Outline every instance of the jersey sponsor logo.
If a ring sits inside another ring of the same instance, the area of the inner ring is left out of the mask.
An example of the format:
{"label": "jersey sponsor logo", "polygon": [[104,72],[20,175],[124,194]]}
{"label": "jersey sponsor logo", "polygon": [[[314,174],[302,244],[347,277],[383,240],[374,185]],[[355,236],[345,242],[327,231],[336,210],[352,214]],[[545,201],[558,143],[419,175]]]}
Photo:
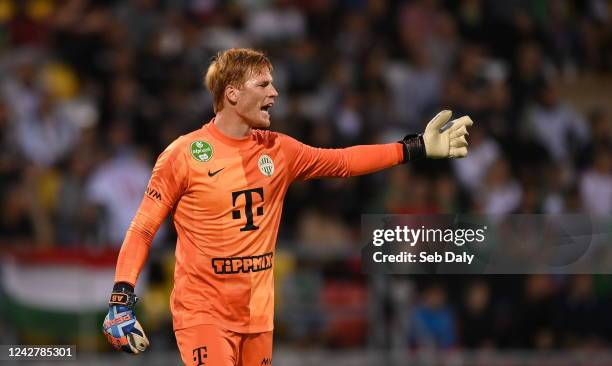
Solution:
{"label": "jersey sponsor logo", "polygon": [[154,199],[159,200],[161,201],[162,197],[161,193],[154,189],[149,187],[147,187],[146,190],[146,195]]}
{"label": "jersey sponsor logo", "polygon": [[[244,195],[245,204],[244,208],[244,212],[246,217],[246,221],[245,225],[239,231],[252,231],[260,228],[254,224],[254,220],[253,205],[254,195],[256,194],[260,197],[262,205],[264,200],[264,192],[262,187],[257,188],[244,190],[232,192],[232,204],[235,208],[237,200],[240,196]],[[241,219],[241,213],[240,209],[232,211],[232,218],[236,220]],[[262,216],[264,213],[263,205],[256,208],[255,213],[256,216]]]}
{"label": "jersey sponsor logo", "polygon": [[256,272],[271,269],[273,264],[273,253],[269,252],[262,255],[240,257],[218,258],[213,258],[211,263],[216,274],[232,274],[252,272]]}
{"label": "jersey sponsor logo", "polygon": [[267,357],[263,358],[260,364],[260,366],[267,365],[272,365],[272,358],[268,358]]}
{"label": "jersey sponsor logo", "polygon": [[208,357],[207,352],[207,348],[208,347],[204,346],[202,347],[194,348],[192,352],[194,364],[196,366],[200,366],[205,365],[205,362]]}
{"label": "jersey sponsor logo", "polygon": [[258,165],[261,172],[264,176],[270,177],[273,175],[274,171],[274,163],[271,157],[265,154],[261,155],[258,161]]}
{"label": "jersey sponsor logo", "polygon": [[211,145],[207,142],[198,140],[191,143],[191,149],[190,147],[192,157],[196,160],[200,162],[206,162],[213,158],[213,149]]}
{"label": "jersey sponsor logo", "polygon": [[213,177],[224,169],[225,168],[222,168],[213,172],[212,173],[209,169],[208,174],[209,177]]}

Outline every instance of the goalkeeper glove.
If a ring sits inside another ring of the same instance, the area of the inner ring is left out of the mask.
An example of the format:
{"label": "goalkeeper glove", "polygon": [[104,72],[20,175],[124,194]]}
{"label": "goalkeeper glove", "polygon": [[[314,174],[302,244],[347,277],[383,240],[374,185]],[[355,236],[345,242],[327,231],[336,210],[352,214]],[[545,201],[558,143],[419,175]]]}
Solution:
{"label": "goalkeeper glove", "polygon": [[445,158],[461,158],[466,156],[468,152],[467,148],[468,144],[466,138],[468,134],[467,127],[471,126],[474,122],[467,115],[449,122],[452,115],[452,111],[444,110],[436,115],[428,124],[423,134],[417,134],[407,135],[401,142],[404,149],[404,162],[421,159],[425,157],[434,159]]}
{"label": "goalkeeper glove", "polygon": [[109,310],[103,324],[103,331],[108,340],[116,350],[122,350],[131,354],[137,354],[144,351],[148,347],[149,342],[140,324],[136,318],[133,309],[138,299],[134,292],[133,287],[127,283],[119,282],[114,286],[109,303]]}

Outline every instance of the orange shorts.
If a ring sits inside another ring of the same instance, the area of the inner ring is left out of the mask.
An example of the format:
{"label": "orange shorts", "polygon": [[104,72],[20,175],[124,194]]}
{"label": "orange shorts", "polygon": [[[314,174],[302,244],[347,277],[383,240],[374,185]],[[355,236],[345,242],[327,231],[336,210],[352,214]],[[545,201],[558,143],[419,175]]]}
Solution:
{"label": "orange shorts", "polygon": [[186,366],[253,366],[272,365],[272,354],[273,332],[246,334],[232,332],[215,325],[200,325],[175,331],[175,335],[182,360]]}

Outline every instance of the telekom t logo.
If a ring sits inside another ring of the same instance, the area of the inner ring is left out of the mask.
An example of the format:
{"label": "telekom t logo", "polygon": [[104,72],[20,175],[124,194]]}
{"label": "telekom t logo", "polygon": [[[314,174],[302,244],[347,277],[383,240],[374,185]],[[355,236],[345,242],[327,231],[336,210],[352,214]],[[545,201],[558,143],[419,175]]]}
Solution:
{"label": "telekom t logo", "polygon": [[207,352],[207,348],[208,347],[205,346],[196,348],[192,351],[193,357],[194,363],[195,361],[195,366],[201,366],[206,364],[206,362],[205,362],[208,357]]}
{"label": "telekom t logo", "polygon": [[[260,227],[254,225],[253,214],[253,195],[254,193],[258,194],[261,200],[262,204],[264,200],[264,192],[262,187],[250,189],[240,191],[232,192],[232,205],[236,208],[236,202],[238,197],[244,195],[245,202],[245,206],[244,211],[246,218],[246,225],[239,230],[241,231],[251,231],[256,230]],[[240,209],[232,211],[232,219],[241,219],[241,213]],[[258,206],[255,211],[255,215],[260,216],[264,214],[263,206]]]}

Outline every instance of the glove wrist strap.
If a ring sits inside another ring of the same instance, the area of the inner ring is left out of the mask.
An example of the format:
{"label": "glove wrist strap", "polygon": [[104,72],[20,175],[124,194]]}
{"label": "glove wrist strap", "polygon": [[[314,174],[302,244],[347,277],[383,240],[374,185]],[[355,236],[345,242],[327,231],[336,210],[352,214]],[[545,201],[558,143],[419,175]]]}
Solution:
{"label": "glove wrist strap", "polygon": [[109,306],[125,306],[129,308],[129,309],[133,309],[139,298],[134,294],[134,290],[132,286],[126,283],[119,282],[115,284],[109,300]]}
{"label": "glove wrist strap", "polygon": [[410,161],[420,160],[426,158],[426,153],[424,140],[422,134],[411,134],[404,137],[403,141],[399,141],[403,144],[403,148],[404,156],[403,163]]}

